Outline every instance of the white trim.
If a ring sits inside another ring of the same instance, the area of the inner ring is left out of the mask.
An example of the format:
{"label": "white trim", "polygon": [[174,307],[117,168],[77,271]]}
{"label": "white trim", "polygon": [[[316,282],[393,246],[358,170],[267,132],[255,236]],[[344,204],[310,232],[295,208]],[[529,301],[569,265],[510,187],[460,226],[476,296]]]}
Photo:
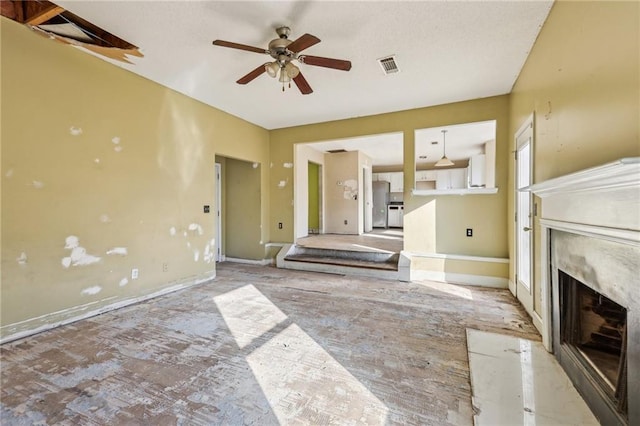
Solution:
{"label": "white trim", "polygon": [[495,194],[498,192],[498,188],[461,188],[459,189],[443,189],[439,190],[431,189],[424,190],[412,189],[411,196],[425,196],[448,195],[486,195]]}
{"label": "white trim", "polygon": [[262,260],[245,259],[239,258],[225,257],[225,262],[239,263],[244,264],[249,264],[265,266],[268,265],[273,264],[273,259],[260,259]]}
{"label": "white trim", "polygon": [[550,242],[549,228],[542,224],[541,229],[540,258],[541,265],[539,278],[541,294],[540,319],[541,323],[538,329],[542,337],[542,343],[546,350],[551,353],[553,352],[552,317],[552,305],[550,279],[551,275],[549,254]]}
{"label": "white trim", "polygon": [[636,245],[640,244],[640,231],[630,230],[626,229],[612,228],[561,221],[550,219],[541,219],[540,222],[543,226],[563,231],[571,232],[585,236],[601,238],[615,242]]}
{"label": "white trim", "polygon": [[265,248],[276,247],[284,247],[285,245],[289,245],[293,243],[283,243],[271,242],[265,244]]}
{"label": "white trim", "polygon": [[508,264],[510,259],[506,258],[485,257],[449,254],[433,253],[404,251],[405,254],[410,257],[415,257],[432,258],[441,259],[458,260],[465,261],[482,262],[497,263]]}
{"label": "white trim", "polygon": [[438,271],[420,270],[411,270],[411,281],[420,281],[424,280],[466,285],[478,286],[504,289],[508,288],[508,278],[467,274],[450,273]]}
{"label": "white trim", "polygon": [[516,297],[516,286],[514,282],[511,278],[509,278],[508,287],[509,290],[514,297]]}
{"label": "white trim", "polygon": [[615,188],[637,188],[640,181],[640,157],[633,157],[629,158],[624,158],[601,166],[595,167],[535,184],[523,189],[534,193],[539,197],[544,198],[551,195],[572,193],[586,191],[598,191],[607,190]]}
{"label": "white trim", "polygon": [[0,345],[55,328],[95,316],[164,295],[210,281],[216,277],[216,271],[210,271],[199,278],[162,289],[156,292],[120,301],[107,305],[97,309],[80,314],[75,314],[85,310],[99,302],[94,302],[47,314],[0,327],[0,335],[5,330],[14,330],[20,326],[32,327],[32,323],[41,323],[59,316],[74,315],[60,320],[55,320],[47,324],[13,333],[1,338]]}

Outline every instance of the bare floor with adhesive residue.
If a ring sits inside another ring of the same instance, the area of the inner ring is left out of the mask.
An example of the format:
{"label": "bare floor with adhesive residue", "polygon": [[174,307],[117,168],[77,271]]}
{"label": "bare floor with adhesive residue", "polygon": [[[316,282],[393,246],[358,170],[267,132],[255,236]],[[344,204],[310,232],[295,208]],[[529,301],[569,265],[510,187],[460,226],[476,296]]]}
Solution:
{"label": "bare floor with adhesive residue", "polygon": [[3,425],[24,424],[143,424],[260,425],[283,424],[370,424],[471,425],[473,417],[465,331],[466,327],[532,339],[540,339],[529,319],[507,290],[456,286],[426,281],[407,283],[284,270],[267,267],[226,263],[218,265],[218,278],[208,283],[1,346],[1,419]]}

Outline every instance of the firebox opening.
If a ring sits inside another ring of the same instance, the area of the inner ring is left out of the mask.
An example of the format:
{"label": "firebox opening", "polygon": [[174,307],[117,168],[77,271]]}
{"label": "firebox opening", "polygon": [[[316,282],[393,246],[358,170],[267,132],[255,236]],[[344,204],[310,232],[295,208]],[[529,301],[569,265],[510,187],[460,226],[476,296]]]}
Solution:
{"label": "firebox opening", "polygon": [[582,362],[586,370],[592,371],[592,375],[601,385],[603,391],[610,396],[612,402],[616,405],[621,413],[626,414],[626,342],[627,312],[625,308],[565,273],[559,270],[561,287],[560,307],[561,311],[560,338],[562,344],[568,345]]}

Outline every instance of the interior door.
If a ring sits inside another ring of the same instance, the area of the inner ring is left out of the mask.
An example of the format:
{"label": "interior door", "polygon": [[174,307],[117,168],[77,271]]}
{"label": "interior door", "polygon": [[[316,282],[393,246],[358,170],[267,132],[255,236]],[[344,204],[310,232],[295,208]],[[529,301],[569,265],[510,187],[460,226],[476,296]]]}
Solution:
{"label": "interior door", "polygon": [[516,211],[516,296],[523,305],[528,313],[533,317],[533,287],[534,283],[532,270],[533,240],[533,229],[532,196],[530,192],[521,190],[532,184],[533,156],[533,118],[531,117],[516,136],[516,183],[515,187]]}

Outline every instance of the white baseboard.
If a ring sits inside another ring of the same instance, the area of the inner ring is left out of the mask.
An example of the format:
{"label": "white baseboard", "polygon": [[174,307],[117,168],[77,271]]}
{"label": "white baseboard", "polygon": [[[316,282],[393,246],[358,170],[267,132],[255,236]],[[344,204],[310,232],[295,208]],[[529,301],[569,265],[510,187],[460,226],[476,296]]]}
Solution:
{"label": "white baseboard", "polygon": [[467,274],[449,273],[437,271],[419,270],[411,270],[411,281],[427,280],[457,284],[478,286],[504,289],[508,288],[508,280],[507,278]]}
{"label": "white baseboard", "polygon": [[258,265],[263,266],[270,265],[274,263],[274,259],[264,259],[258,260],[248,259],[236,258],[226,257],[224,261],[227,262]]}
{"label": "white baseboard", "polygon": [[96,304],[104,301],[99,301],[77,306],[4,326],[0,327],[0,345],[55,328],[105,313],[114,310],[157,297],[200,284],[207,282],[216,277],[216,272],[212,271],[198,277],[160,290],[152,293],[120,301],[103,306],[97,309],[89,310],[89,308]]}

